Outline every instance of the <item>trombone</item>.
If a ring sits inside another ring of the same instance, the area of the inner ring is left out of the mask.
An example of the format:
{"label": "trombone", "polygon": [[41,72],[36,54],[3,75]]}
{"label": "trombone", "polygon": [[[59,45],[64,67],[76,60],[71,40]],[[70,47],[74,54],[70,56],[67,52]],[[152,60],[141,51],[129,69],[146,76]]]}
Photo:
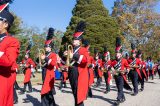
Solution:
{"label": "trombone", "polygon": [[38,54],[39,58],[39,67],[38,72],[41,72],[42,70],[42,62],[41,55],[45,55],[45,50],[43,49],[38,49],[39,56]]}
{"label": "trombone", "polygon": [[68,67],[72,66],[75,62],[76,61],[72,61],[71,63],[72,57],[70,57],[70,54],[73,54],[73,46],[72,45],[68,45],[67,48],[67,55],[66,66]]}

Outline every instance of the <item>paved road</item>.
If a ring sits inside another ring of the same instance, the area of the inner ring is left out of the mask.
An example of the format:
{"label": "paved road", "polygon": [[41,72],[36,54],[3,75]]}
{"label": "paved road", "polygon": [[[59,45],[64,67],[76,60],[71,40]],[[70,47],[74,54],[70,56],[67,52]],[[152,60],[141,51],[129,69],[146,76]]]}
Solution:
{"label": "paved road", "polygon": [[[123,103],[119,105],[122,106],[160,106],[160,78],[159,80],[157,76],[154,80],[149,80],[149,81],[145,83],[145,90],[142,92],[138,92],[140,93],[136,96],[131,96],[131,92],[129,91],[123,90],[125,91],[126,101]],[[85,106],[113,106],[113,104],[117,95],[117,90],[114,83],[113,84],[111,88],[111,92],[107,94],[104,94],[105,86],[103,82],[102,85],[102,86],[98,88],[93,88],[93,98],[88,98],[85,102]],[[32,93],[27,93],[22,95],[18,95],[19,97],[19,103],[14,106],[40,106],[40,93],[41,85],[36,85],[38,86],[34,86],[34,92]],[[74,106],[74,100],[72,95],[71,92],[69,84],[67,84],[68,88],[64,89],[65,92],[63,93],[57,89],[58,84],[55,84],[56,88],[56,93],[55,97],[56,103],[60,106]],[[19,92],[18,90],[17,92]]]}

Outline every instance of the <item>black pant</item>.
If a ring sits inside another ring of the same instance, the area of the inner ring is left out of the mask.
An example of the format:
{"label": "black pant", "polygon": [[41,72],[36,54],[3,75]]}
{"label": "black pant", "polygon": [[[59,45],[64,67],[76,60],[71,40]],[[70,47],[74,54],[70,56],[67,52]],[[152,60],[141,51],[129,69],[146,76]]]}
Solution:
{"label": "black pant", "polygon": [[138,72],[137,74],[136,70],[131,70],[131,75],[130,73],[131,77],[132,84],[134,88],[134,93],[138,93]]}
{"label": "black pant", "polygon": [[29,82],[24,84],[24,89],[23,90],[25,93],[26,89],[26,88],[28,84],[28,88],[31,93],[32,91],[32,85],[30,80]]}
{"label": "black pant", "polygon": [[149,77],[153,78],[152,79],[153,81],[154,77],[154,74],[153,76],[152,70],[149,70]]}
{"label": "black pant", "polygon": [[13,88],[14,93],[13,91],[14,99],[14,101],[18,100],[17,91],[16,93],[16,88]]}
{"label": "black pant", "polygon": [[18,85],[17,81],[15,81],[14,86],[14,88],[18,90],[19,89],[20,89],[19,85]]}
{"label": "black pant", "polygon": [[102,80],[102,79],[98,74],[97,81],[97,86],[99,86],[101,84]]}
{"label": "black pant", "polygon": [[92,97],[93,96],[92,91],[92,90],[89,86],[88,95],[90,97]]}
{"label": "black pant", "polygon": [[42,106],[56,106],[56,105],[53,94],[52,95],[52,91],[50,91],[50,92],[41,96],[41,102]]}
{"label": "black pant", "polygon": [[44,83],[45,78],[46,74],[46,68],[44,66],[42,69],[42,82]]}
{"label": "black pant", "polygon": [[60,85],[59,89],[62,89],[63,87],[66,88],[67,86],[66,87],[66,82],[63,81],[63,78],[60,83]]}
{"label": "black pant", "polygon": [[106,91],[110,91],[110,84],[108,83],[108,79],[109,75],[108,72],[104,72],[104,76],[106,85]]}
{"label": "black pant", "polygon": [[144,89],[144,84],[145,76],[142,70],[141,69],[141,73],[142,79],[139,78],[139,80],[141,84],[141,89]]}
{"label": "black pant", "polygon": [[118,93],[117,100],[121,101],[119,100],[125,99],[124,92],[123,93],[124,80],[122,76],[121,75],[117,75],[115,76],[114,76],[116,84],[118,91]]}
{"label": "black pant", "polygon": [[95,74],[95,76],[97,79],[96,85],[99,86],[102,81],[102,79],[99,75],[98,70],[98,66],[96,66],[94,70]]}
{"label": "black pant", "polygon": [[159,79],[160,77],[160,69],[156,70],[158,71]]}
{"label": "black pant", "polygon": [[78,97],[77,93],[78,85],[78,75],[79,75],[77,67],[71,67],[73,68],[69,68],[69,73],[68,74],[71,87],[74,98],[75,102],[75,106],[84,106],[84,103],[82,102],[78,104],[77,101],[77,97]]}

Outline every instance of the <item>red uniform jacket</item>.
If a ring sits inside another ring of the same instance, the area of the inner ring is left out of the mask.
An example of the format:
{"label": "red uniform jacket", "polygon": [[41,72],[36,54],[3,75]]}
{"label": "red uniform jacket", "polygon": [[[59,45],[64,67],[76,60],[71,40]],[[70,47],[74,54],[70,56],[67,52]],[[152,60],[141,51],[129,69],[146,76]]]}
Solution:
{"label": "red uniform jacket", "polygon": [[[120,70],[123,71],[126,69],[129,69],[129,65],[126,59],[122,58],[121,63],[121,65]],[[124,88],[126,88],[128,90],[132,90],[127,81],[126,76],[127,75],[122,74],[124,81]],[[113,60],[111,64],[111,67],[115,68],[113,67],[117,64],[117,60]]]}
{"label": "red uniform jacket", "polygon": [[[137,57],[136,60],[135,64],[138,66],[142,65],[141,64],[141,62]],[[142,79],[141,72],[140,74],[140,69],[138,68],[136,68],[136,72],[137,72],[139,77]],[[134,61],[131,59],[132,58],[128,59],[128,63],[130,64]]]}
{"label": "red uniform jacket", "polygon": [[[102,60],[100,59],[98,59],[98,73],[99,77],[101,77],[102,79],[103,73],[101,70],[102,64]],[[97,60],[94,60],[94,68],[96,66],[97,62]]]}
{"label": "red uniform jacket", "polygon": [[110,68],[111,66],[112,61],[111,60],[107,62],[103,62],[102,65],[103,69],[106,69],[107,70],[108,78],[108,79],[105,80],[109,83],[107,84],[110,84],[111,76],[111,74],[109,70],[108,71],[109,66]]}
{"label": "red uniform jacket", "polygon": [[1,38],[0,47],[0,53],[1,51],[0,60],[0,82],[1,80],[0,87],[0,106],[13,106],[13,86],[15,78],[15,70],[11,70],[11,68],[16,61],[17,57],[18,57],[20,45],[18,40],[15,38],[6,34],[7,35],[3,38]]}
{"label": "red uniform jacket", "polygon": [[[89,85],[89,80],[88,65],[89,55],[87,50],[85,49],[87,48],[81,47],[77,48],[74,52],[74,54],[73,59],[77,62],[75,63],[79,65],[74,66],[73,64],[73,66],[76,68],[74,72],[74,70],[72,71],[75,75],[75,72],[78,72],[78,79],[78,84],[74,86],[77,86],[77,93],[76,91],[77,97],[77,102],[78,104],[85,100],[87,97]],[[71,80],[69,81],[73,80],[77,80],[77,79],[72,78],[69,76]],[[71,81],[70,83],[72,83]],[[73,92],[75,92],[74,90]]]}
{"label": "red uniform jacket", "polygon": [[145,76],[146,81],[148,79],[146,71],[146,65],[145,61],[141,61],[141,65],[143,74],[145,75]]}
{"label": "red uniform jacket", "polygon": [[88,66],[92,66],[88,68],[89,72],[89,86],[91,86],[94,82],[94,73],[93,68],[94,58],[91,56],[89,56]]}
{"label": "red uniform jacket", "polygon": [[31,75],[31,68],[33,67],[34,68],[36,66],[34,62],[31,58],[26,59],[28,60],[23,60],[22,63],[25,64],[25,68],[26,66],[25,70],[25,74],[24,83],[28,83],[30,81]]}
{"label": "red uniform jacket", "polygon": [[48,57],[47,56],[48,60],[47,58],[47,64],[48,64],[46,68],[47,70],[46,71],[46,75],[43,86],[42,85],[41,94],[42,95],[46,94],[50,92],[54,86],[55,76],[55,72],[54,71],[56,70],[57,62],[57,55],[54,53],[50,53]]}
{"label": "red uniform jacket", "polygon": [[59,70],[61,66],[62,68],[63,66],[63,70],[60,71],[62,71],[63,81],[63,82],[67,82],[66,81],[68,77],[68,76],[67,68],[69,67],[65,66],[65,63],[64,65],[61,61],[61,63],[58,63]]}

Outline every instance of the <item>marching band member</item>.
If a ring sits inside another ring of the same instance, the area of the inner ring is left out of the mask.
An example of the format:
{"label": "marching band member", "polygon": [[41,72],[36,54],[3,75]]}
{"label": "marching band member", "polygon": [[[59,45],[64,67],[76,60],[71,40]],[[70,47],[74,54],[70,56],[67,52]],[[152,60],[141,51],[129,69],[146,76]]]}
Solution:
{"label": "marching band member", "polygon": [[141,85],[141,89],[139,90],[143,91],[144,89],[144,79],[148,80],[147,77],[146,70],[145,72],[146,68],[146,65],[144,61],[142,59],[142,54],[141,50],[138,50],[137,54],[137,58],[141,61],[140,68],[140,70],[142,78],[140,81]]}
{"label": "marching band member", "polygon": [[103,66],[102,70],[105,72],[103,74],[105,79],[106,87],[106,91],[103,93],[107,93],[110,92],[110,86],[111,76],[110,69],[109,69],[111,64],[110,55],[110,53],[107,49],[107,47],[104,47],[103,61],[102,65],[103,63],[102,68]]}
{"label": "marching band member", "polygon": [[[73,65],[68,68],[69,72],[68,74],[71,87],[75,101],[75,106],[84,106],[83,100],[84,101],[87,97],[88,90],[89,84],[88,68],[87,64],[88,66],[88,59],[89,55],[86,49],[87,48],[85,48],[81,46],[82,36],[85,26],[85,23],[81,21],[82,22],[79,22],[77,26],[76,31],[73,36],[73,53],[70,53],[70,58],[72,58],[71,65]],[[64,55],[67,55],[67,51],[66,52],[65,50]]]}
{"label": "marching band member", "polygon": [[117,101],[116,100],[115,105],[118,105],[126,100],[124,95],[123,88],[124,88],[131,91],[132,90],[130,86],[128,84],[126,79],[126,75],[124,74],[128,73],[129,69],[129,65],[126,59],[122,58],[122,51],[121,40],[118,36],[116,39],[116,50],[115,48],[116,55],[116,59],[112,61],[111,66],[112,73],[113,73],[116,84],[118,90]]}
{"label": "marching band member", "polygon": [[67,88],[66,82],[68,78],[68,74],[67,70],[68,72],[66,64],[66,58],[64,57],[60,58],[59,57],[58,66],[59,64],[59,69],[62,73],[60,85],[59,89],[63,92],[62,88],[65,87],[63,88]]}
{"label": "marching band member", "polygon": [[91,97],[93,96],[91,87],[94,82],[94,76],[93,65],[94,67],[93,63],[94,65],[94,60],[93,56],[90,55],[90,46],[89,41],[85,40],[83,42],[84,46],[88,52],[89,54],[88,64],[89,78],[89,85],[88,96]]}
{"label": "marching band member", "polygon": [[22,63],[24,66],[24,76],[25,74],[24,83],[24,87],[21,93],[22,94],[24,94],[26,92],[26,88],[28,84],[28,86],[29,92],[33,92],[32,91],[31,76],[32,72],[31,73],[31,69],[35,67],[35,63],[34,62],[30,57],[30,51],[32,44],[29,44],[26,51],[25,58],[22,62]]}
{"label": "marching band member", "polygon": [[131,52],[131,56],[128,61],[128,62],[130,65],[130,76],[134,90],[134,93],[131,95],[136,96],[138,93],[138,79],[142,80],[142,77],[139,69],[141,62],[137,57],[136,59],[136,52],[137,52],[134,44],[132,42],[131,46],[132,50]]}
{"label": "marching band member", "polygon": [[56,106],[55,100],[53,95],[55,94],[54,81],[55,83],[55,73],[54,71],[56,70],[57,62],[57,54],[53,52],[52,51],[53,45],[54,47],[53,43],[53,39],[52,39],[54,35],[54,30],[53,28],[49,28],[49,34],[47,36],[45,44],[45,54],[41,54],[41,59],[45,61],[47,63],[46,66],[46,74],[45,78],[41,91],[41,100],[42,106]]}
{"label": "marching band member", "polygon": [[95,54],[94,61],[94,69],[95,75],[97,78],[96,87],[100,86],[100,85],[102,81],[102,79],[103,73],[101,69],[102,65],[102,61],[100,57],[100,54],[96,48],[95,47],[94,54]]}
{"label": "marching band member", "polygon": [[159,77],[160,80],[160,59],[158,59],[157,62],[157,69]]}
{"label": "marching band member", "polygon": [[7,7],[8,3],[11,0],[1,0],[0,3],[0,37],[0,82],[1,80],[0,87],[0,106],[13,106],[13,86],[15,81],[15,77],[16,73],[14,69],[13,71],[11,68],[14,64],[15,63],[17,58],[19,54],[20,43],[19,42],[15,37],[11,36],[8,32],[13,23],[14,19],[13,15],[12,15],[6,7]]}

